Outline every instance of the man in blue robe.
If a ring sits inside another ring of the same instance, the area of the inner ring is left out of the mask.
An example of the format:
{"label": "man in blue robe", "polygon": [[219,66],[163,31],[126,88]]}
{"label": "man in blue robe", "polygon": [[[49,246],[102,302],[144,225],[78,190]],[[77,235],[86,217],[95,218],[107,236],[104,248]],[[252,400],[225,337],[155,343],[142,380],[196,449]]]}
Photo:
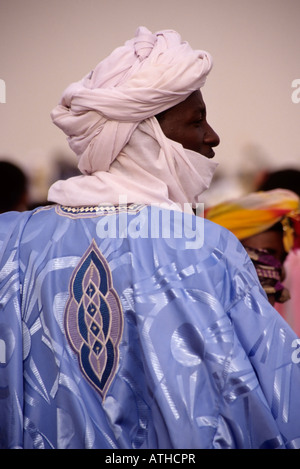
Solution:
{"label": "man in blue robe", "polygon": [[9,212],[0,216],[0,448],[181,449],[214,448],[300,448],[300,428],[298,339],[269,303],[260,285],[253,264],[234,234],[201,217],[201,193],[209,185],[215,166],[211,161],[220,139],[207,122],[205,105],[200,90],[211,67],[211,57],[203,51],[194,51],[173,31],[163,31],[153,34],[145,28],[139,28],[134,39],[115,51],[80,82],[70,85],[52,115],[53,120],[68,136],[70,145],[78,156],[82,176],[56,182],[49,190],[49,199],[56,204],[21,213]]}

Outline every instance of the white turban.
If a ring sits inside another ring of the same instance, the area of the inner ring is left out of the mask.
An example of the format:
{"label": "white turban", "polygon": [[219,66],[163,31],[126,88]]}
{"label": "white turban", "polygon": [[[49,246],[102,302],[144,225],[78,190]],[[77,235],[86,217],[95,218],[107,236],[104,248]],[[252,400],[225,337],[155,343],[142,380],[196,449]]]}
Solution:
{"label": "white turban", "polygon": [[[205,51],[193,50],[187,42],[182,42],[179,34],[174,31],[162,31],[152,34],[146,27],[139,27],[134,38],[115,50],[90,73],[78,82],[72,84],[66,89],[58,106],[53,110],[51,115],[54,123],[68,136],[69,145],[78,157],[78,166],[83,175],[64,181],[58,181],[50,189],[48,198],[53,201],[71,206],[107,203],[118,203],[120,195],[128,195],[128,202],[145,203],[171,201],[178,203],[190,202],[191,195],[185,193],[184,183],[178,171],[194,171],[193,164],[190,160],[195,155],[183,155],[183,149],[164,136],[157,121],[153,116],[183,101],[193,92],[202,87],[212,66],[211,56]],[[203,184],[199,188],[202,192],[209,184],[216,165],[198,155],[196,164],[205,163]],[[179,159],[178,151],[184,159],[184,169]],[[183,179],[190,179],[190,174],[183,175]],[[162,191],[161,195],[154,194],[156,190]],[[132,149],[132,140],[133,134],[135,145]]]}

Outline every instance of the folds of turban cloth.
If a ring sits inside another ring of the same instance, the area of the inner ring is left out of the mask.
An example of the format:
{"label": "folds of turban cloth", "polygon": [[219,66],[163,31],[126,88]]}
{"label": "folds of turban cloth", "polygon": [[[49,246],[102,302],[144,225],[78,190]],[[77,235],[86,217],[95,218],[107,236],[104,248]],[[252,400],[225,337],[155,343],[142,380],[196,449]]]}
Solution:
{"label": "folds of turban cloth", "polygon": [[205,210],[205,217],[233,232],[238,239],[242,240],[251,236],[264,232],[279,222],[283,223],[284,235],[284,245],[287,252],[293,247],[293,229],[289,221],[297,218],[299,211],[299,199],[298,195],[291,191],[283,189],[275,189],[268,191],[261,191],[252,193],[236,200],[232,200],[218,204]]}
{"label": "folds of turban cloth", "polygon": [[166,138],[160,128],[155,115],[183,101],[193,92],[202,87],[212,66],[211,56],[205,51],[192,49],[188,43],[183,41],[177,32],[170,30],[161,31],[153,34],[145,26],[137,29],[136,36],[114,51],[81,80],[70,85],[64,92],[60,102],[52,112],[52,120],[67,135],[70,146],[77,156],[81,175],[66,181],[58,181],[50,188],[48,199],[55,202],[72,206],[105,203],[118,203],[121,196],[127,195],[128,202],[143,203],[195,203],[199,194],[208,187],[217,165],[199,154],[186,150],[180,145]]}

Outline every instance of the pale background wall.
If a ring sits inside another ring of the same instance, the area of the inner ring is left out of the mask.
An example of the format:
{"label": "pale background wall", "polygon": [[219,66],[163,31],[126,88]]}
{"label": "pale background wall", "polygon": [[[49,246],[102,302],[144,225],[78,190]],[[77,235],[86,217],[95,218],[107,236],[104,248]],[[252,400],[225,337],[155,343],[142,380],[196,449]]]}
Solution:
{"label": "pale background wall", "polygon": [[154,31],[161,29],[175,29],[194,47],[208,50],[214,57],[214,68],[203,91],[210,122],[222,139],[215,158],[228,178],[244,170],[257,171],[265,167],[300,166],[300,105],[292,102],[292,81],[300,77],[300,43],[299,38],[300,0],[80,0],[0,0],[0,78],[6,83],[6,104],[0,104],[0,158],[7,157],[21,165],[32,178],[35,190],[33,197],[43,197],[51,180],[55,177],[55,162],[60,154],[68,163],[76,159],[68,148],[64,134],[52,124],[49,114],[58,101],[64,88],[70,83],[81,78],[115,48],[133,36],[137,26],[143,25]]}

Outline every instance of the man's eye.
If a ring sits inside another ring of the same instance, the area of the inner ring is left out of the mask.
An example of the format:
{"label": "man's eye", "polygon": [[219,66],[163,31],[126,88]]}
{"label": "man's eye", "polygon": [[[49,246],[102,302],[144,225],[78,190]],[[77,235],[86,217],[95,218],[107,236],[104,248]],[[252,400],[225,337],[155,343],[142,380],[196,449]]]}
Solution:
{"label": "man's eye", "polygon": [[203,121],[205,117],[205,115],[203,114],[198,114],[197,118],[195,119],[195,123],[198,123]]}

